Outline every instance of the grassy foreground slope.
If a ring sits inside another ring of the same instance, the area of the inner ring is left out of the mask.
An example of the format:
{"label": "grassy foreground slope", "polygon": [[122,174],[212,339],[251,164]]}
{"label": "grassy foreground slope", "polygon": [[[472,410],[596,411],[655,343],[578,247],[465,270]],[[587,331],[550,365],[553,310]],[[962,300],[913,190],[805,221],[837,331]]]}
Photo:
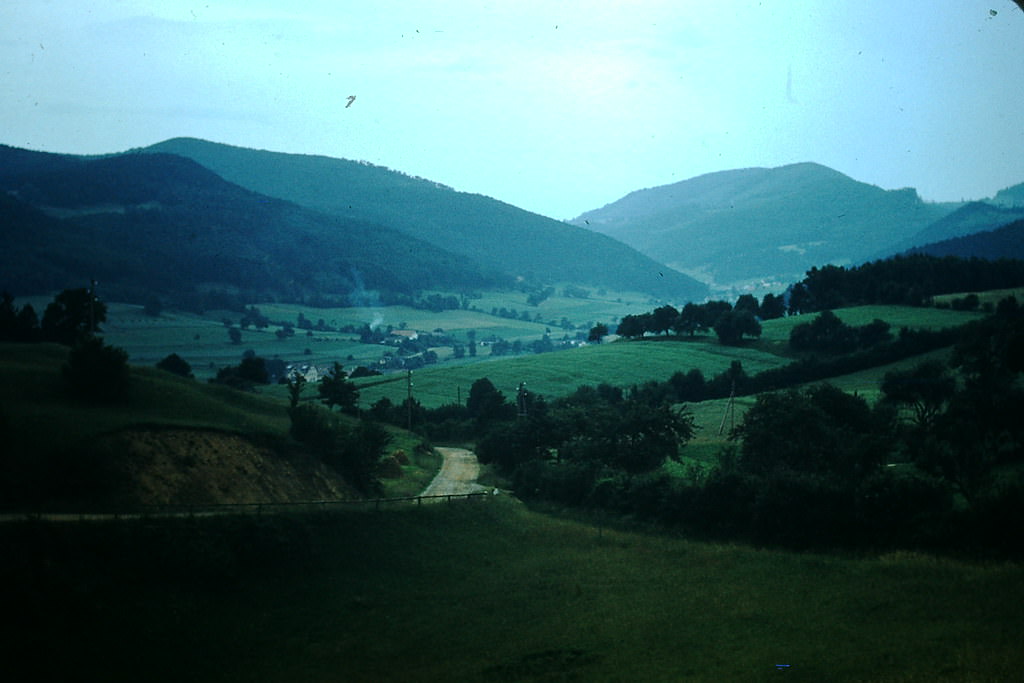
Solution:
{"label": "grassy foreground slope", "polygon": [[911,554],[850,558],[771,551],[608,530],[538,514],[502,497],[394,511],[298,518],[186,520],[158,525],[0,526],[0,548],[11,561],[0,567],[0,579],[18,617],[18,631],[0,645],[8,664],[30,664],[40,678],[88,677],[108,681],[589,681],[767,681],[783,675],[794,681],[1003,681],[1015,679],[1024,662],[1019,640],[1024,582],[1020,565],[975,565]]}
{"label": "grassy foreground slope", "polygon": [[[355,496],[341,476],[291,438],[286,399],[271,392],[256,394],[185,378],[151,367],[131,366],[128,396],[111,404],[70,396],[60,373],[69,349],[54,344],[2,344],[0,351],[0,504],[19,509],[113,510],[142,503],[209,504],[213,503],[274,502],[346,498]],[[440,456],[417,449],[422,439],[399,428],[386,427],[392,438],[387,451],[403,450],[411,459],[402,469],[402,477],[384,480],[385,496],[418,495],[440,467]],[[314,400],[315,393],[309,389],[305,400]]]}
{"label": "grassy foreground slope", "polygon": [[181,426],[273,437],[286,435],[289,423],[284,404],[265,397],[179,377],[155,368],[133,367],[129,394],[124,401],[111,405],[72,398],[64,389],[60,369],[67,357],[68,348],[47,344],[0,344],[0,404],[15,433],[31,439],[37,451],[60,450],[103,434],[138,425]]}

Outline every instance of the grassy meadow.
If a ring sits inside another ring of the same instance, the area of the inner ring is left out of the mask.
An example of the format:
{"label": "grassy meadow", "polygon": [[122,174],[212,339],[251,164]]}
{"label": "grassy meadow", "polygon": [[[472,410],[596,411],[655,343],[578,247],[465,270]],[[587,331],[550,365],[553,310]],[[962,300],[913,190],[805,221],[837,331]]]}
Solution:
{"label": "grassy meadow", "polygon": [[[878,318],[890,324],[892,333],[896,334],[903,327],[914,329],[939,329],[956,326],[983,317],[984,313],[931,308],[887,305],[869,305],[834,310],[837,317],[845,323],[854,327],[866,325]],[[792,329],[800,324],[810,322],[818,314],[806,314],[786,317],[762,322],[762,334],[759,343],[779,352],[783,352]]]}
{"label": "grassy meadow", "polygon": [[767,681],[992,682],[1018,679],[1024,658],[1019,642],[1024,582],[1020,565],[972,564],[915,554],[850,557],[802,554],[704,542],[605,528],[531,511],[510,498],[502,497],[400,510],[292,518],[181,520],[147,525],[129,522],[66,526],[31,524],[0,526],[0,545],[12,560],[0,568],[19,628],[0,645],[6,662],[18,671],[29,665],[40,680],[82,678],[109,681],[345,681],[350,682],[491,681]]}

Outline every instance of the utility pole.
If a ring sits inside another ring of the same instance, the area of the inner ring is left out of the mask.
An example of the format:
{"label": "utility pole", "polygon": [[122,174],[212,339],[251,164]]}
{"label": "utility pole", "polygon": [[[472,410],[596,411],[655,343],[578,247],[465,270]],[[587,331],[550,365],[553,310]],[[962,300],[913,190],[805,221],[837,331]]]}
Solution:
{"label": "utility pole", "polygon": [[89,296],[89,332],[90,336],[95,335],[95,313],[94,311],[96,298],[95,293],[97,282],[94,278],[90,281]]}
{"label": "utility pole", "polygon": [[410,368],[407,372],[407,427],[408,431],[411,431],[412,425],[412,407],[413,403],[412,392],[412,372]]}
{"label": "utility pole", "polygon": [[734,404],[735,386],[735,380],[733,380],[730,394],[720,427],[718,431],[718,435],[721,436],[723,432],[725,424],[727,418],[730,418],[730,430],[734,429],[734,422],[735,408]]}
{"label": "utility pole", "polygon": [[525,388],[525,382],[520,382],[517,391],[517,399],[518,417],[522,418],[527,416],[527,392]]}

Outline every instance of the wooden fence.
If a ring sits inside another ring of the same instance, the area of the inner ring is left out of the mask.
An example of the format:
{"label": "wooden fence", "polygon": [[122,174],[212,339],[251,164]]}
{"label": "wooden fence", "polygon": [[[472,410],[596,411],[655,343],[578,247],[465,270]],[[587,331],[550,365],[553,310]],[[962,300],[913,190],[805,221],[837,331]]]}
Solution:
{"label": "wooden fence", "polygon": [[43,511],[27,511],[0,513],[0,522],[31,520],[62,521],[89,521],[178,517],[195,517],[244,514],[251,515],[321,512],[366,509],[380,510],[384,507],[407,505],[421,506],[425,503],[450,502],[457,500],[483,500],[496,494],[496,490],[467,493],[411,496],[404,497],[348,500],[316,500],[312,501],[217,504],[198,504],[194,505],[178,504],[149,505],[115,511],[73,512]]}

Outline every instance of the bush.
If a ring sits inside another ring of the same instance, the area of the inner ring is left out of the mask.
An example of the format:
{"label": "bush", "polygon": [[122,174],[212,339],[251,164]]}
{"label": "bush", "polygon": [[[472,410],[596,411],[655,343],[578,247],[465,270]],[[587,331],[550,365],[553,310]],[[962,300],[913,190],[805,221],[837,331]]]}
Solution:
{"label": "bush", "polygon": [[753,506],[752,529],[754,541],[759,543],[778,544],[797,549],[843,545],[849,541],[853,524],[853,497],[849,490],[841,488],[818,476],[792,473],[778,473],[768,478],[758,495]]}
{"label": "bush", "polygon": [[177,353],[172,353],[157,363],[156,367],[176,375],[188,378],[193,378],[190,364],[182,358]]}
{"label": "bush", "polygon": [[106,345],[98,337],[86,337],[75,344],[69,353],[68,362],[62,367],[62,374],[73,394],[81,398],[110,402],[120,400],[126,395],[129,384],[129,368],[127,363],[128,353],[122,349]]}
{"label": "bush", "polygon": [[381,458],[392,439],[391,435],[375,422],[359,421],[353,428],[347,428],[338,417],[323,408],[306,404],[289,410],[292,422],[290,432],[295,439],[309,446],[323,462],[343,476],[347,482],[364,494],[379,494],[382,490],[378,478]]}
{"label": "bush", "polygon": [[927,476],[895,474],[890,471],[880,471],[863,482],[858,492],[856,504],[858,520],[864,542],[869,545],[883,547],[908,543],[912,545],[928,545],[928,529],[932,529],[953,510],[953,499],[949,487],[939,480]]}
{"label": "bush", "polygon": [[710,535],[721,537],[740,538],[749,536],[754,507],[762,481],[757,477],[741,473],[715,470],[694,498],[691,515],[694,525]]}

